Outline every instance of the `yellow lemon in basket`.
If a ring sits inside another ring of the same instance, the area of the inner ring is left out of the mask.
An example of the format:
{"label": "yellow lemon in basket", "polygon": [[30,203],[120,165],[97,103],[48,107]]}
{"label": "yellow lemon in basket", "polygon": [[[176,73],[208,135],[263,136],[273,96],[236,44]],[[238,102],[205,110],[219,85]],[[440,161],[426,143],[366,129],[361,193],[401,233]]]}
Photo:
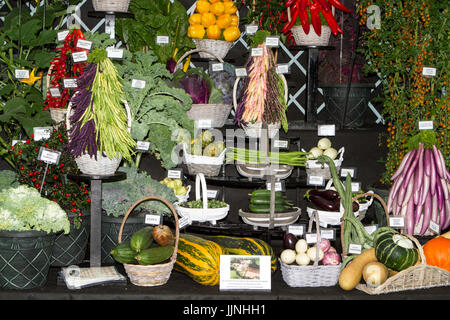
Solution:
{"label": "yellow lemon in basket", "polygon": [[195,11],[201,14],[208,12],[209,12],[211,4],[207,1],[205,0],[199,0],[196,5],[196,7]]}
{"label": "yellow lemon in basket", "polygon": [[211,8],[211,12],[218,16],[224,13],[225,9],[225,6],[223,2],[216,2],[212,4]]}
{"label": "yellow lemon in basket", "polygon": [[189,23],[190,25],[194,25],[201,24],[202,20],[202,15],[199,13],[196,13],[192,14],[189,18]]}
{"label": "yellow lemon in basket", "polygon": [[216,24],[222,29],[224,29],[230,26],[232,19],[231,21],[231,16],[228,14],[223,14],[217,18]]}
{"label": "yellow lemon in basket", "polygon": [[224,12],[230,14],[235,14],[237,11],[237,7],[236,7],[234,2],[226,2],[222,5],[224,5]]}
{"label": "yellow lemon in basket", "polygon": [[239,22],[239,17],[236,15],[232,15],[230,16],[231,20],[230,25],[233,26],[238,26]]}
{"label": "yellow lemon in basket", "polygon": [[206,28],[210,26],[215,24],[216,23],[216,19],[213,13],[209,12],[207,13],[202,14],[202,25]]}
{"label": "yellow lemon in basket", "polygon": [[201,25],[192,25],[188,27],[188,37],[198,39],[203,39],[203,38],[205,34],[205,28]]}
{"label": "yellow lemon in basket", "polygon": [[210,39],[218,40],[219,39],[221,35],[221,31],[220,27],[216,24],[215,24],[208,27],[206,33],[207,31],[207,38]]}
{"label": "yellow lemon in basket", "polygon": [[239,28],[235,26],[231,26],[227,28],[226,28],[223,33],[225,41],[232,42],[237,41],[235,40],[239,39],[241,33],[240,32]]}
{"label": "yellow lemon in basket", "polygon": [[220,0],[210,0],[209,1],[211,4],[222,1]]}

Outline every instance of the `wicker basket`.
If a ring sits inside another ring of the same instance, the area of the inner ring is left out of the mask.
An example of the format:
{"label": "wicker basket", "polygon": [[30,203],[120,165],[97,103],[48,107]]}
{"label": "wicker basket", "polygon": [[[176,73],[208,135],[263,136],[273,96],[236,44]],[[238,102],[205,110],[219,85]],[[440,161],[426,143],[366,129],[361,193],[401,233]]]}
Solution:
{"label": "wicker basket", "polygon": [[301,25],[292,27],[291,31],[293,36],[295,40],[296,45],[301,46],[327,46],[331,35],[331,29],[327,26],[322,26],[321,35],[317,35],[311,24],[310,28],[310,32],[306,35]]}
{"label": "wicker basket", "polygon": [[[254,138],[260,138],[262,134],[262,122],[257,122],[255,123],[247,123],[246,125],[242,126],[247,136]],[[281,123],[273,123],[269,124],[268,123],[269,138],[274,138],[277,134],[281,126]],[[237,92],[238,84],[240,80],[240,77],[237,77],[234,84],[233,89],[233,103],[234,109],[236,112],[238,105],[237,96]],[[288,95],[288,87],[286,79],[284,75],[280,74],[282,80],[284,84],[285,94],[285,103],[287,103]]]}
{"label": "wicker basket", "polygon": [[[382,284],[375,288],[368,287],[366,284],[361,283],[356,286],[357,289],[365,292],[371,295],[376,295],[409,290],[423,289],[435,287],[450,286],[450,272],[441,268],[435,266],[427,265],[425,256],[421,245],[417,239],[412,236],[407,235],[415,244],[418,249],[421,261],[421,263],[401,271],[395,275],[390,277]],[[376,194],[371,194],[380,201],[385,211],[387,218],[387,225],[389,225],[389,215],[386,204],[382,197]],[[341,240],[343,251],[343,256],[346,256],[345,246],[342,242],[344,230],[344,223],[341,224]],[[365,193],[354,197],[353,200],[355,200],[366,195]]]}
{"label": "wicker basket", "polygon": [[208,208],[207,187],[205,178],[203,174],[201,173],[196,175],[196,185],[195,189],[196,195],[196,200],[202,200],[203,204],[203,209],[191,208],[186,208],[181,206],[178,202],[174,205],[177,211],[180,216],[185,217],[192,221],[207,222],[211,222],[214,226],[217,221],[226,217],[230,209],[229,205],[223,208]]}
{"label": "wicker basket", "polygon": [[[332,177],[330,169],[328,164],[327,163],[323,164],[318,163],[317,160],[307,160],[306,163],[306,172],[308,176],[320,176],[327,180],[332,179]],[[338,150],[338,159],[337,159],[333,161],[335,165],[337,171],[339,172],[341,165],[342,165],[345,149],[346,148],[342,147]],[[307,152],[303,149],[302,150],[303,152]]]}
{"label": "wicker basket", "polygon": [[93,0],[92,3],[93,3],[93,7],[95,11],[112,12],[127,12],[129,6],[130,0]]}
{"label": "wicker basket", "polygon": [[175,239],[174,250],[169,262],[152,265],[144,265],[124,264],[125,271],[133,284],[137,286],[143,286],[148,287],[164,285],[170,277],[174,265],[176,261],[179,238],[179,226],[177,213],[170,202],[158,196],[149,196],[136,201],[124,216],[118,235],[118,243],[121,243],[122,239],[122,232],[127,218],[137,205],[144,201],[151,200],[157,200],[163,202],[171,211],[175,220]]}
{"label": "wicker basket", "polygon": [[227,55],[233,44],[234,43],[221,40],[205,39],[193,39],[196,46],[196,49],[200,50],[199,53],[200,57],[206,59],[211,59],[211,60],[219,58],[223,59]]}
{"label": "wicker basket", "polygon": [[[281,270],[283,279],[290,287],[322,287],[335,286],[338,281],[340,272],[341,264],[335,265],[318,265],[318,261],[316,260],[313,265],[303,266],[293,264],[291,265],[287,265],[280,260]],[[317,243],[321,242],[320,231],[320,226],[318,214],[315,214],[309,221],[308,232],[311,232],[312,228],[312,222],[315,221],[316,225]],[[315,247],[317,248],[316,256],[318,256],[319,245]]]}
{"label": "wicker basket", "polygon": [[222,167],[223,163],[224,163],[225,155],[227,151],[226,149],[217,157],[211,157],[205,156],[193,155],[187,152],[186,146],[184,143],[183,148],[183,152],[186,165],[188,169],[189,175],[195,175],[201,173],[207,176],[211,177],[218,176]]}
{"label": "wicker basket", "polygon": [[239,208],[239,215],[246,224],[252,225],[256,227],[262,227],[270,229],[274,227],[282,227],[290,225],[296,222],[299,218],[301,214],[301,209],[297,207],[293,207],[293,211],[278,213],[274,213],[272,220],[270,213],[266,214],[246,212]]}
{"label": "wicker basket", "polygon": [[[99,152],[97,152],[97,159],[93,157],[86,153],[81,156],[75,158],[78,167],[82,173],[90,175],[113,175],[116,171],[119,166],[122,159],[122,157],[119,153],[119,157],[110,159]],[[128,123],[128,130],[131,131],[131,120],[132,122],[131,111],[127,103],[124,99],[123,102],[127,113]],[[67,107],[66,120],[67,131],[70,131],[70,118],[71,117],[67,116],[72,114],[71,105],[71,101]]]}
{"label": "wicker basket", "polygon": [[[59,126],[66,118],[67,109],[65,108],[49,108],[50,114],[51,119]],[[51,73],[53,66],[54,65],[51,65],[47,73],[46,78],[46,87],[47,93],[48,93],[51,81]]]}
{"label": "wicker basket", "polygon": [[[204,120],[211,120],[211,127],[216,128],[220,128],[224,126],[226,121],[227,120],[232,108],[232,105],[226,104],[192,104],[191,109],[187,113],[188,118],[195,121]],[[182,67],[182,61],[188,56],[194,53],[198,52],[200,55],[205,52],[208,52],[217,59],[220,63],[224,62],[222,58],[215,53],[211,51],[204,49],[195,49],[187,52],[179,59],[176,66],[176,70]]]}

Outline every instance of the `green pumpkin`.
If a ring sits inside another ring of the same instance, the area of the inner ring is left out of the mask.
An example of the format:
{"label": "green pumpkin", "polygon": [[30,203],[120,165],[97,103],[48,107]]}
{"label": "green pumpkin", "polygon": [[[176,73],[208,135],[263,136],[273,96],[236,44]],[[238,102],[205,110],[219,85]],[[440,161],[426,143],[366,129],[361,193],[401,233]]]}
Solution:
{"label": "green pumpkin", "polygon": [[419,256],[419,253],[412,240],[405,236],[393,230],[379,234],[374,240],[376,258],[387,267],[396,271],[400,271],[408,268],[416,264]]}

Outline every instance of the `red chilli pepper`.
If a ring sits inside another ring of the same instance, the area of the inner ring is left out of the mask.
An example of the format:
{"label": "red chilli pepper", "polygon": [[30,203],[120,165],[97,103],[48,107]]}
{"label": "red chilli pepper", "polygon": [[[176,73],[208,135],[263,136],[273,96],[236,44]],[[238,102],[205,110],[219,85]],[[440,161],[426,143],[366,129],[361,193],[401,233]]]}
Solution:
{"label": "red chilli pepper", "polygon": [[327,1],[325,0],[317,0],[317,1],[321,6],[323,10],[321,11],[327,12],[331,11],[331,7]]}
{"label": "red chilli pepper", "polygon": [[321,11],[321,7],[319,3],[314,3],[310,6],[311,20],[315,33],[320,36],[321,34],[321,23],[319,13]]}
{"label": "red chilli pepper", "polygon": [[297,2],[299,14],[299,18],[301,22],[301,24],[305,34],[309,34],[310,29],[310,25],[309,20],[307,9],[307,0],[298,0]]}
{"label": "red chilli pepper", "polygon": [[339,33],[343,33],[343,32],[337,23],[331,11],[322,11],[322,13],[330,28],[334,36],[335,36]]}
{"label": "red chilli pepper", "polygon": [[349,13],[350,11],[351,10],[347,8],[347,7],[337,0],[328,0],[329,4],[330,4],[336,8],[342,11]]}
{"label": "red chilli pepper", "polygon": [[290,7],[297,1],[295,0],[286,0],[285,4],[284,5],[285,8],[289,8]]}
{"label": "red chilli pepper", "polygon": [[299,13],[298,7],[297,6],[297,2],[295,2],[289,10],[290,10],[291,14],[291,21],[287,21],[289,22],[282,28],[281,32],[286,34],[294,25],[298,17]]}

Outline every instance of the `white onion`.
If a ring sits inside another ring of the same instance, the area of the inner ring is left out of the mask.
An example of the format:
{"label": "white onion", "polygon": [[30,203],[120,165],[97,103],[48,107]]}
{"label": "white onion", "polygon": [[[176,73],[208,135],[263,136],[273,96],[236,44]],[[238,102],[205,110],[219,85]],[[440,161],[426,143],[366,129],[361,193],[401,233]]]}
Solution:
{"label": "white onion", "polygon": [[296,262],[298,265],[305,266],[309,264],[311,260],[307,254],[303,252],[304,253],[298,253],[296,256]]}
{"label": "white onion", "polygon": [[296,253],[294,250],[290,249],[287,249],[283,250],[280,256],[281,261],[286,264],[291,264],[296,261]]}
{"label": "white onion", "polygon": [[323,138],[318,141],[317,147],[323,150],[325,150],[331,147],[331,141],[327,138]]}
{"label": "white onion", "polygon": [[317,147],[312,147],[314,148],[311,148],[309,152],[312,153],[308,155],[307,158],[312,159],[317,159],[320,155],[324,154],[323,153],[322,149],[321,149]]}
{"label": "white onion", "polygon": [[295,247],[295,251],[298,253],[305,253],[307,251],[308,247],[307,243],[305,239],[299,239],[296,244]]}
{"label": "white onion", "polygon": [[323,155],[325,155],[329,157],[333,160],[335,160],[336,159],[338,154],[337,150],[331,147],[329,148],[327,148],[323,153]]}
{"label": "white onion", "polygon": [[311,260],[312,261],[316,261],[316,260],[320,261],[322,260],[324,256],[324,252],[319,247],[319,255],[317,258],[316,253],[317,248],[315,247],[311,247],[307,250],[307,254]]}

